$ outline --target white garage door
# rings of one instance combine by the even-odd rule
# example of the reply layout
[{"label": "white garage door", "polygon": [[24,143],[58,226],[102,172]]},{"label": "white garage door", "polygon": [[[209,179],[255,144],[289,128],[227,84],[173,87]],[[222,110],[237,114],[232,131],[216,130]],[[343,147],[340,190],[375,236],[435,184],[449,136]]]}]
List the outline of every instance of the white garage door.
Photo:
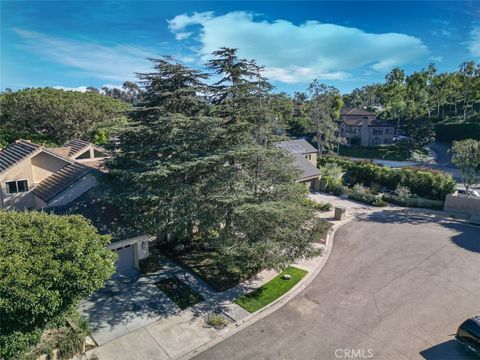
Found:
[{"label": "white garage door", "polygon": [[117,250],[116,251],[118,255],[118,258],[116,266],[117,268],[117,273],[122,273],[129,272],[135,269],[134,254],[134,250],[132,245],[129,245],[125,247]]}]

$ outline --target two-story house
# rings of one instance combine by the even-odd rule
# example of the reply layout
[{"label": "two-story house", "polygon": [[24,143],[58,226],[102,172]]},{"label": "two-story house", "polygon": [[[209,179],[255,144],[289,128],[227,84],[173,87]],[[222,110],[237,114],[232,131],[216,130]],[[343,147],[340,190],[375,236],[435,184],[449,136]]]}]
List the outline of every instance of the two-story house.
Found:
[{"label": "two-story house", "polygon": [[58,148],[47,148],[30,142],[26,140],[18,140],[0,151],[0,208],[21,210],[26,209],[40,209],[48,207],[64,205],[73,200],[95,185],[96,181],[93,173],[105,158],[106,154],[105,150],[88,142],[80,140],[73,140]]},{"label": "two-story house", "polygon": [[149,252],[148,243],[152,237],[142,234],[138,229],[130,228],[120,215],[119,210],[102,200],[100,196],[92,189],[96,184],[96,175],[107,155],[106,150],[83,140],[71,140],[61,147],[53,148],[48,148],[23,140],[17,140],[4,149],[0,151],[0,209],[13,210],[40,209],[61,215],[70,214],[82,215],[91,221],[101,234],[108,234],[112,235],[112,242],[107,247],[119,255],[117,263],[117,273],[129,272],[139,267],[139,260],[148,256]]},{"label": "two-story house", "polygon": [[393,124],[387,121],[382,121],[377,118],[375,113],[370,112],[366,110],[355,108],[342,108],[340,116],[340,135],[347,139],[347,143],[352,145],[375,146],[385,144],[392,144],[395,133],[395,128]]},{"label": "two-story house", "polygon": [[293,156],[293,163],[300,171],[300,175],[297,181],[306,185],[311,190],[318,190],[319,184],[320,171],[317,167],[317,149],[316,149],[304,139],[297,139],[293,140],[288,140],[275,143],[276,146]]}]

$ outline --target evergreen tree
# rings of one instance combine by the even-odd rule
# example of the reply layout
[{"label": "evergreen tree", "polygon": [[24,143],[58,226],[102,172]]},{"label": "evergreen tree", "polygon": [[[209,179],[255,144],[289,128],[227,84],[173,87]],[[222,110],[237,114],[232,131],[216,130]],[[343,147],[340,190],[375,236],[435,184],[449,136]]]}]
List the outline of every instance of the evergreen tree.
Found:
[{"label": "evergreen tree", "polygon": [[176,113],[187,115],[198,115],[204,110],[206,105],[205,100],[200,97],[198,93],[205,93],[206,87],[203,82],[209,76],[199,70],[188,68],[171,57],[166,56],[159,59],[150,59],[153,64],[153,72],[137,74],[140,84],[143,88],[142,100],[138,106],[144,119],[146,113],[152,114],[169,113],[175,114]]},{"label": "evergreen tree", "polygon": [[[157,67],[158,74],[143,76],[145,107],[139,107],[121,136],[119,154],[107,165],[116,190],[111,196],[145,232],[158,234],[164,246],[193,248],[204,242],[212,243],[219,262],[235,266],[246,271],[263,268],[281,268],[296,258],[315,254],[311,242],[318,232],[320,226],[311,209],[304,204],[305,187],[295,182],[298,170],[293,166],[291,159],[272,144],[271,122],[266,102],[270,86],[260,75],[261,68],[254,63],[236,58],[236,50],[222,49],[214,53],[215,59],[208,63],[223,79],[213,87],[213,113],[218,116],[192,115],[199,111],[194,93],[204,84],[193,70],[176,66]],[[195,74],[195,80],[177,82],[186,74]],[[166,68],[170,76],[163,76]],[[160,89],[168,89],[166,96]]]}]

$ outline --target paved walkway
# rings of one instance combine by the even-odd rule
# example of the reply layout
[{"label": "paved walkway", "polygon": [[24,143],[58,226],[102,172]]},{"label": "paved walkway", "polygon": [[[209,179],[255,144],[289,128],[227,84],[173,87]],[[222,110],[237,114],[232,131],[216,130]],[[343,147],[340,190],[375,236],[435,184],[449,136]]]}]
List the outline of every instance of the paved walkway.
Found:
[{"label": "paved walkway", "polygon": [[[227,332],[235,330],[235,326],[255,317],[233,302],[236,298],[257,288],[274,278],[278,273],[274,271],[262,271],[254,277],[222,293],[217,293],[200,279],[168,259],[161,259],[163,269],[157,273],[147,276],[140,276],[124,284],[113,281],[101,295],[88,300],[81,306],[93,328],[92,335],[101,346],[90,351],[87,355],[96,354],[100,360],[161,359],[176,359],[182,357],[188,358],[193,350],[224,337]],[[173,276],[178,278],[204,297],[205,301],[181,312],[155,285],[158,280]],[[309,195],[313,200],[320,202],[329,202],[336,206],[344,206],[347,210],[347,217],[351,218],[385,209],[372,207],[326,194],[317,193]],[[222,330],[213,329],[206,324],[206,319],[209,314],[221,312],[232,321],[232,325]],[[320,256],[312,259],[300,261],[293,266],[307,270],[311,274],[318,270],[323,257],[329,256],[325,253]],[[335,225],[341,223],[333,219],[333,210],[319,213],[319,216],[330,221]],[[117,293],[107,289],[120,287]],[[325,247],[321,244],[317,244],[321,248]]]},{"label": "paved walkway", "polygon": [[[169,259],[163,258],[161,261],[163,269],[157,273],[146,276],[135,274],[112,279],[106,287],[84,302],[80,308],[88,320],[93,338],[100,346],[90,351],[87,356],[96,354],[100,360],[161,359],[172,359],[177,358],[220,336],[229,329],[217,330],[205,324],[207,316],[213,313],[221,313],[233,323],[237,323],[252,315],[233,302],[236,298],[257,288],[274,278],[278,273],[274,271],[263,271],[252,278],[222,293],[217,293],[200,279]],[[204,297],[204,301],[186,310],[182,311],[161,292],[154,283],[169,277],[176,277]],[[319,258],[299,262],[296,266],[311,272],[318,263]]]}]

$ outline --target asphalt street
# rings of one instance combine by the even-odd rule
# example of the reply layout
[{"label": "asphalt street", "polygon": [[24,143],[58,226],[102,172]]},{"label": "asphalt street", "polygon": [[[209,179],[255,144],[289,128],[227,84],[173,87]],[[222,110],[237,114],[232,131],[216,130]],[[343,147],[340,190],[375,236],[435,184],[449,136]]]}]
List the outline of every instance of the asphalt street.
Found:
[{"label": "asphalt street", "polygon": [[418,359],[437,360],[476,359],[453,339],[458,326],[464,319],[480,314],[480,228],[451,222],[433,222],[417,215],[406,216],[389,212],[383,212],[347,223],[336,234],[332,253],[325,268],[305,290],[282,308],[195,357],[195,359],[318,359],[322,360],[339,359]]}]

